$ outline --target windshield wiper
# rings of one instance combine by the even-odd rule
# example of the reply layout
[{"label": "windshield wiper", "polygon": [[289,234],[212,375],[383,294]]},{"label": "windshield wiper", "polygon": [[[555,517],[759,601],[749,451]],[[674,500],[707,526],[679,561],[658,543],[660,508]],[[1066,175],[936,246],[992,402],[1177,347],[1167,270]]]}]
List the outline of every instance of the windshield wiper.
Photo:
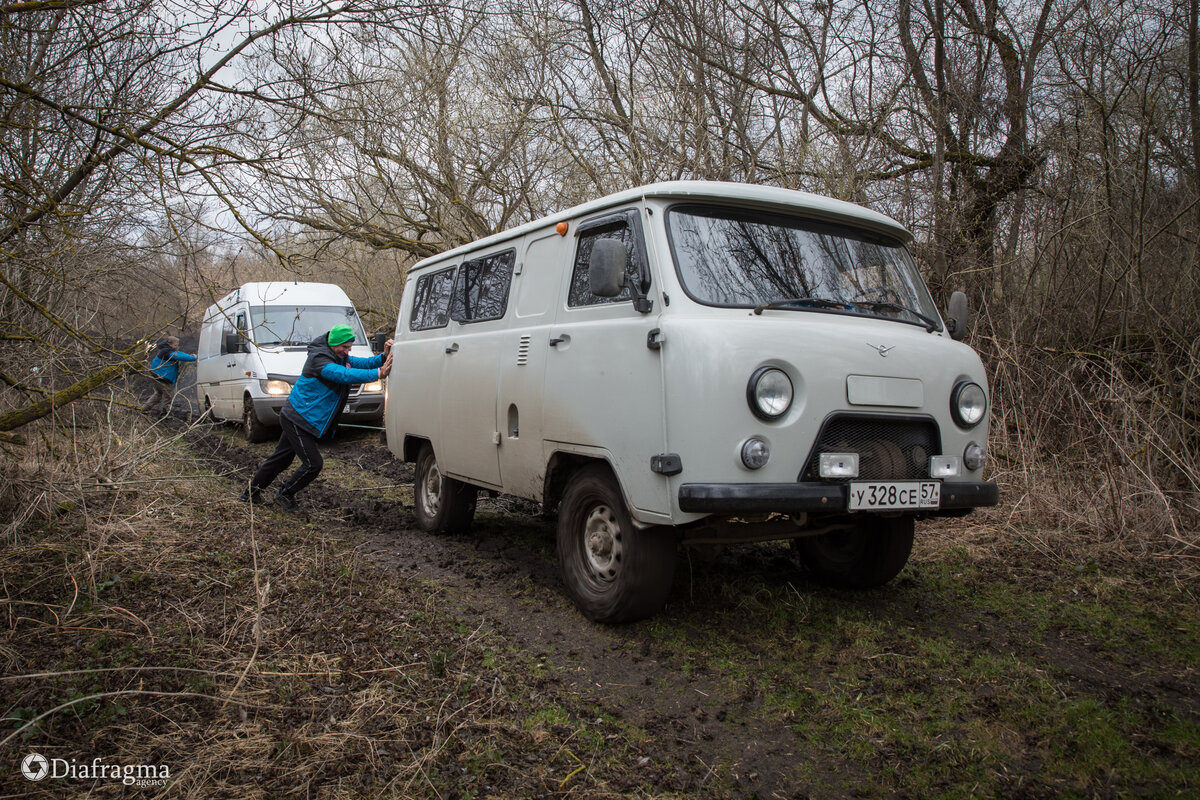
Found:
[{"label": "windshield wiper", "polygon": [[855,304],[874,310],[889,310],[911,314],[923,322],[928,332],[933,332],[939,328],[939,322],[912,309],[902,304],[890,301],[860,301]]},{"label": "windshield wiper", "polygon": [[844,302],[831,300],[823,298],[806,297],[804,298],[792,298],[761,303],[752,310],[754,314],[761,315],[764,310],[770,309],[793,308],[814,308],[847,310],[853,306]]}]

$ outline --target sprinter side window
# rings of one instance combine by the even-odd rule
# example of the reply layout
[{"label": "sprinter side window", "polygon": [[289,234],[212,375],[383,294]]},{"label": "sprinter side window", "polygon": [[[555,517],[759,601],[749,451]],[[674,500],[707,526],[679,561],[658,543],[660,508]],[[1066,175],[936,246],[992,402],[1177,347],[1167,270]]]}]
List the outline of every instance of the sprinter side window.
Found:
[{"label": "sprinter side window", "polygon": [[592,250],[595,242],[600,239],[616,239],[624,243],[629,257],[631,277],[642,273],[645,267],[643,260],[643,249],[640,245],[639,235],[623,217],[601,227],[589,229],[579,235],[568,301],[568,307],[579,307],[629,301],[631,300],[631,291],[628,285],[622,288],[621,292],[613,297],[601,297],[591,294],[589,280],[589,264]]},{"label": "sprinter side window", "polygon": [[220,355],[227,355],[229,352],[226,346],[227,340],[227,336],[235,332],[234,326],[227,313],[223,313],[222,318],[222,322],[220,336]]},{"label": "sprinter side window", "polygon": [[515,259],[515,250],[509,250],[464,262],[459,271],[451,306],[451,319],[466,323],[499,319],[505,315]]},{"label": "sprinter side window", "polygon": [[409,328],[414,331],[445,327],[448,321],[451,293],[454,283],[454,267],[437,272],[423,275],[418,279],[414,293],[413,308]]}]

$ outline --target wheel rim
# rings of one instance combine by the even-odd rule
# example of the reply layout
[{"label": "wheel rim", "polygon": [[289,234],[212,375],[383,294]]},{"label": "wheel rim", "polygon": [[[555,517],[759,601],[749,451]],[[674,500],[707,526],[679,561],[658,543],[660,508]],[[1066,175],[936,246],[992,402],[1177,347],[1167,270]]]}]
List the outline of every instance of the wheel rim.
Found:
[{"label": "wheel rim", "polygon": [[428,467],[421,482],[421,499],[422,508],[427,517],[436,517],[440,509],[442,488],[442,477],[435,460],[431,459]]},{"label": "wheel rim", "polygon": [[855,530],[846,532],[838,536],[828,538],[824,536],[815,538],[812,543],[820,553],[821,557],[829,563],[834,565],[845,566],[853,565],[862,555],[866,547],[868,538],[862,531]]},{"label": "wheel rim", "polygon": [[592,574],[599,579],[608,582],[615,580],[619,571],[622,555],[622,530],[614,512],[608,505],[596,505],[586,517],[583,533],[583,548],[587,564]]}]

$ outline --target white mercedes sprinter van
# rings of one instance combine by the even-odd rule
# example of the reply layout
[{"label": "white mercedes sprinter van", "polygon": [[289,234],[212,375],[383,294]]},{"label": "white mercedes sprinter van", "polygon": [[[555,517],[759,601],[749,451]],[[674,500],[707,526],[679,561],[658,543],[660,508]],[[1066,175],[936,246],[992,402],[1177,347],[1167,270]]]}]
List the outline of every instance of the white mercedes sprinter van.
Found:
[{"label": "white mercedes sprinter van", "polygon": [[[339,324],[347,324],[356,332],[352,355],[370,357],[371,351],[361,321],[351,301],[341,288],[333,284],[289,282],[255,282],[242,285],[208,308],[202,324],[197,363],[197,392],[199,405],[218,419],[239,422],[248,441],[265,441],[279,423],[279,413],[294,383],[298,379],[307,356],[307,344]],[[382,382],[375,382],[353,387],[342,421],[376,424],[382,419],[384,402]]]},{"label": "white mercedes sprinter van", "polygon": [[566,589],[586,617],[615,623],[651,615],[666,601],[679,545],[786,539],[819,578],[845,586],[877,586],[897,575],[909,557],[917,518],[960,515],[998,500],[997,485],[983,479],[988,429],[988,387],[981,360],[965,343],[966,299],[957,294],[943,320],[905,247],[912,236],[895,220],[855,205],[795,191],[725,183],[671,182],[621,192],[425,260],[410,269],[398,318],[386,421],[388,445],[397,456],[416,463],[415,506],[419,525],[432,532],[469,527],[479,489],[513,494],[558,509],[557,548]]}]

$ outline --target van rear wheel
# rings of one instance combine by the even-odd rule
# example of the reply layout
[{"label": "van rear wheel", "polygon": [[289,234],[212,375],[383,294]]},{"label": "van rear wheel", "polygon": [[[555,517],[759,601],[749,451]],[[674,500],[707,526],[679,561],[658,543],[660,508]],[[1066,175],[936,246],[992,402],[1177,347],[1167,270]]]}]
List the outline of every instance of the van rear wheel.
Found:
[{"label": "van rear wheel", "polygon": [[837,531],[821,535],[794,539],[791,545],[799,557],[821,582],[846,588],[870,588],[885,584],[897,575],[907,562],[913,545],[915,525],[913,517],[887,518],[868,518],[851,531]]},{"label": "van rear wheel", "polygon": [[661,609],[669,593],[676,563],[676,536],[667,528],[638,529],[634,526],[616,482],[607,468],[596,466],[582,469],[570,479],[559,508],[557,547],[561,570],[568,593],[584,616],[594,621],[606,623],[628,622],[648,617]]},{"label": "van rear wheel", "polygon": [[414,480],[415,508],[418,526],[422,530],[429,533],[463,533],[470,529],[476,508],[477,490],[468,484],[443,475],[440,470],[431,444],[424,444],[418,454]]},{"label": "van rear wheel", "polygon": [[242,431],[245,438],[248,442],[255,443],[266,441],[270,438],[271,430],[258,419],[251,397],[245,396],[243,406]]}]

